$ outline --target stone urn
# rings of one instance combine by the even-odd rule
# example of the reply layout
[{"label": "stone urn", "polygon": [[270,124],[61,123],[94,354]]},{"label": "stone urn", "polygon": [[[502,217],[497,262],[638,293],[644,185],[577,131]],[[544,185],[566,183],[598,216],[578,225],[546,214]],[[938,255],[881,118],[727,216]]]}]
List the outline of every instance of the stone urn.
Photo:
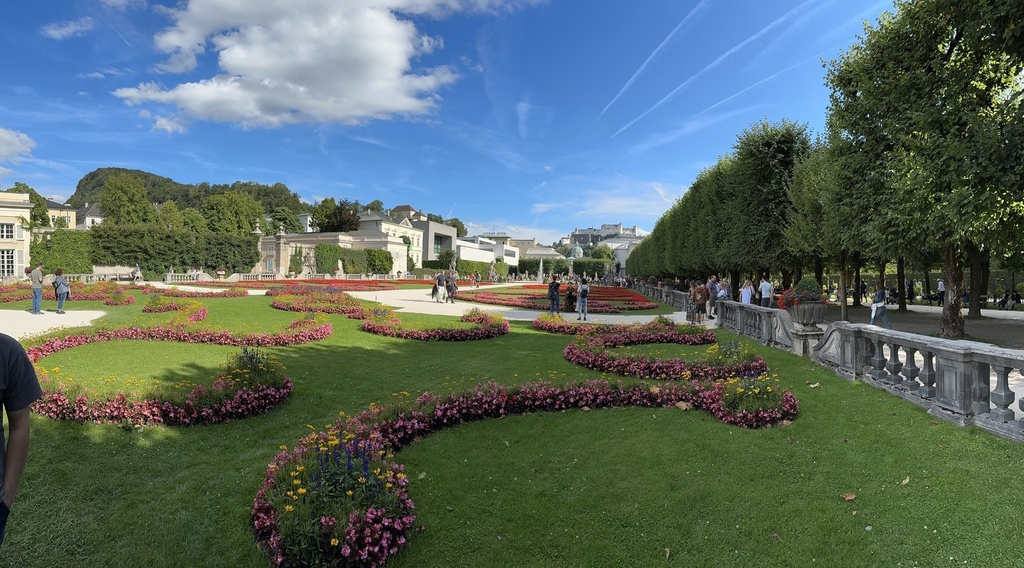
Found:
[{"label": "stone urn", "polygon": [[824,321],[825,317],[825,304],[819,301],[805,301],[793,306],[790,306],[786,308],[793,322],[805,326],[814,326]]}]

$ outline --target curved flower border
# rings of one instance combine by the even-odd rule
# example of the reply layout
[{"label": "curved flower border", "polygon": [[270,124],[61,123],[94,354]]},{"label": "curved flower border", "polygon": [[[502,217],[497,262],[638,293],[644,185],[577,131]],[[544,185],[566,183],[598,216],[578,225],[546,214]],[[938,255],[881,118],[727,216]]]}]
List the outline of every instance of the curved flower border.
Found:
[{"label": "curved flower border", "polygon": [[[372,408],[352,418],[339,418],[329,430],[308,435],[292,450],[285,449],[275,457],[254,500],[252,527],[259,545],[270,554],[276,566],[289,564],[288,543],[283,542],[277,523],[281,513],[274,506],[272,496],[288,488],[278,487],[278,471],[293,470],[296,486],[305,484],[306,469],[313,470],[342,441],[350,447],[365,448],[367,452],[395,452],[417,439],[459,424],[531,412],[620,407],[662,407],[686,403],[703,410],[725,423],[745,428],[769,427],[794,418],[798,415],[798,402],[791,392],[782,393],[780,407],[733,414],[724,405],[722,382],[693,381],[651,386],[644,384],[625,386],[620,382],[613,385],[600,379],[558,387],[542,382],[510,386],[489,382],[462,393],[453,393],[443,396],[425,393],[413,403],[402,403]],[[394,490],[399,498],[399,506],[394,510],[370,509],[351,513],[347,526],[337,526],[337,518],[314,517],[305,521],[319,527],[322,537],[321,551],[323,564],[381,566],[404,545],[415,521],[413,501],[409,500],[402,465],[393,464]]]},{"label": "curved flower border", "polygon": [[375,310],[374,317],[363,322],[362,330],[373,334],[404,339],[427,341],[468,341],[488,339],[500,336],[509,333],[510,325],[503,315],[495,312],[488,312],[473,308],[465,313],[459,320],[463,322],[477,324],[477,327],[466,329],[446,329],[442,328],[422,330],[404,329],[401,322],[392,310]]},{"label": "curved flower border", "polygon": [[[185,403],[178,405],[164,401],[147,399],[133,400],[121,393],[112,398],[92,400],[80,395],[71,400],[59,389],[55,392],[44,391],[44,396],[33,404],[34,411],[54,419],[115,423],[180,425],[211,424],[265,412],[284,402],[291,393],[292,383],[286,378],[280,387],[265,385],[239,388],[232,397],[211,405],[198,404],[199,398],[208,391],[201,385],[185,396]],[[50,338],[25,349],[34,364],[44,357],[63,350],[98,342],[126,340],[171,341],[232,346],[264,347],[294,345],[325,339],[333,333],[333,326],[322,316],[295,320],[283,331],[276,333],[259,333],[237,336],[228,331],[192,330],[186,328],[187,324],[201,321],[207,317],[207,309],[196,301],[185,301],[176,317],[179,323],[143,328],[136,326],[111,330],[99,330]]]},{"label": "curved flower border", "polygon": [[563,355],[569,362],[594,370],[642,379],[655,380],[717,380],[733,375],[759,375],[768,371],[767,365],[759,355],[751,361],[720,365],[716,365],[705,362],[689,362],[682,358],[657,359],[640,355],[616,356],[608,352],[609,348],[654,343],[670,343],[686,345],[706,345],[716,342],[716,335],[712,330],[701,333],[687,333],[676,328],[654,323],[643,326],[621,326],[603,331],[578,335],[564,350]]}]

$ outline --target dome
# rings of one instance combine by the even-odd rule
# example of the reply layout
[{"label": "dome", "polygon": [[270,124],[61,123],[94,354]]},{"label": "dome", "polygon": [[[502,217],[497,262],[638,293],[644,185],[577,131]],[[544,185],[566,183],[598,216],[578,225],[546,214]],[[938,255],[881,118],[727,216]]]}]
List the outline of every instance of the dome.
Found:
[{"label": "dome", "polygon": [[571,248],[569,256],[573,258],[582,258],[584,254],[583,249],[578,245]]}]

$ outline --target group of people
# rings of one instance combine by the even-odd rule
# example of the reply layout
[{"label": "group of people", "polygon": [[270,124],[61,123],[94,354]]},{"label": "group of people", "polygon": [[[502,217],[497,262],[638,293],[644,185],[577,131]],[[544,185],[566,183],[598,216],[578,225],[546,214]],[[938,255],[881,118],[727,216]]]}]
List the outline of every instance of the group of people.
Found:
[{"label": "group of people", "polygon": [[[575,311],[578,313],[577,321],[586,321],[588,313],[588,300],[590,288],[586,278],[580,278],[576,286],[569,284],[566,293],[566,311],[570,312]],[[548,286],[547,297],[549,301],[549,314],[553,315],[556,313],[561,314],[561,283],[557,274],[552,276]]]},{"label": "group of people", "polygon": [[740,292],[740,303],[755,304],[769,308],[774,297],[775,290],[767,276],[762,276],[761,280],[756,288],[750,279],[745,280]]},{"label": "group of people", "polygon": [[455,276],[451,274],[438,273],[435,277],[435,283],[432,288],[431,297],[439,303],[455,303],[458,288]]},{"label": "group of people", "polygon": [[[30,313],[37,315],[43,315],[41,304],[42,302],[44,282],[47,280],[43,271],[44,265],[39,262],[34,269],[25,268],[26,275],[29,279],[32,292],[32,306]],[[65,314],[63,307],[64,302],[69,298],[70,292],[70,288],[61,268],[56,268],[52,282],[57,300],[57,314]]]}]

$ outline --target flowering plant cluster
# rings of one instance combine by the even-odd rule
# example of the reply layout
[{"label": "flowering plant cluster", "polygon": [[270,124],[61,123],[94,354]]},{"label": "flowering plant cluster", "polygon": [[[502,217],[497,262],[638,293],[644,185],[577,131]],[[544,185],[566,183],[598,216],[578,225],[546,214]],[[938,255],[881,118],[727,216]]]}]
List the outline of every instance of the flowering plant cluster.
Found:
[{"label": "flowering plant cluster", "polygon": [[[363,311],[363,303],[359,300],[339,291],[332,292],[322,289],[298,294],[277,295],[271,305],[274,308],[286,311],[343,314],[350,316],[356,315],[361,316]],[[352,319],[364,319],[362,316]]]},{"label": "flowering plant cluster", "polygon": [[142,309],[143,313],[161,313],[181,311],[197,312],[202,306],[198,301],[192,300],[177,302],[167,299],[166,295],[158,294],[153,294]]},{"label": "flowering plant cluster", "polygon": [[[226,330],[220,331],[188,329],[185,325],[159,325],[147,328],[135,326],[115,329],[98,329],[46,339],[34,344],[30,343],[25,349],[33,362],[37,362],[43,357],[67,349],[97,342],[125,340],[172,341],[187,343],[198,343],[237,346],[259,346],[264,347],[292,345],[321,340],[331,335],[333,328],[322,315],[310,318],[303,318],[292,322],[286,330],[276,333],[259,333],[237,336]],[[202,308],[189,317],[206,314],[206,309]]]},{"label": "flowering plant cluster", "polygon": [[640,355],[617,355],[609,352],[610,348],[653,343],[672,343],[688,345],[698,345],[714,343],[716,335],[700,326],[685,325],[669,327],[657,321],[639,326],[612,326],[579,335],[565,348],[563,354],[568,361],[590,369],[643,379],[662,380],[701,380],[718,379],[737,374],[767,372],[767,366],[761,357],[738,349],[730,351],[721,349],[716,344],[709,348],[705,358],[689,361],[682,358],[659,359]]},{"label": "flowering plant cluster", "polygon": [[175,287],[167,288],[158,288],[148,283],[143,285],[132,285],[128,288],[139,290],[151,294],[155,293],[164,295],[169,297],[192,298],[226,298],[247,297],[248,293],[243,289],[230,289],[218,291],[205,292],[189,290],[183,290]]},{"label": "flowering plant cluster", "polygon": [[292,294],[297,293],[294,289],[300,288],[321,289],[328,288],[345,291],[381,291],[397,289],[397,285],[391,282],[378,280],[374,281],[347,280],[271,280],[269,281],[245,281],[236,283],[216,281],[190,283],[190,286],[248,289],[267,289],[270,296],[270,291],[281,289],[285,291],[279,293]]},{"label": "flowering plant cluster", "polygon": [[692,381],[651,386],[645,383],[630,385],[595,380],[558,386],[543,382],[506,386],[491,382],[475,386],[466,392],[437,395],[425,392],[415,400],[374,407],[350,418],[343,414],[328,430],[307,435],[291,451],[284,447],[268,468],[264,481],[254,500],[252,520],[256,538],[277,565],[381,566],[405,544],[415,519],[403,466],[387,462],[391,455],[414,440],[463,423],[532,412],[623,407],[659,408],[685,402],[708,412],[723,422],[745,428],[768,427],[796,417],[799,408],[795,397],[786,391],[777,406],[735,413],[723,402],[723,381]]},{"label": "flowering plant cluster", "polygon": [[467,341],[493,338],[508,333],[510,327],[508,322],[502,314],[482,311],[477,308],[470,309],[460,318],[461,322],[478,324],[471,328],[442,328],[421,330],[404,328],[402,323],[393,310],[385,307],[375,309],[373,315],[364,321],[361,330],[383,336],[426,341]]},{"label": "flowering plant cluster", "polygon": [[120,306],[133,304],[136,300],[134,295],[125,293],[121,290],[117,290],[116,292],[105,299],[104,304],[111,306]]},{"label": "flowering plant cluster", "polygon": [[[76,300],[108,300],[115,295],[130,287],[120,285],[114,282],[108,281],[99,282],[88,285],[78,281],[69,282],[70,297]],[[30,285],[26,283],[16,283],[16,284],[0,286],[0,303],[26,300],[30,300],[32,296]],[[56,300],[56,292],[52,286],[44,286],[43,290],[44,298]],[[134,299],[126,303],[135,302]]]},{"label": "flowering plant cluster", "polygon": [[108,423],[137,426],[155,424],[174,426],[185,426],[220,423],[266,412],[283,403],[291,393],[293,383],[284,375],[284,367],[273,358],[258,351],[243,348],[242,352],[229,358],[224,371],[215,378],[211,386],[196,385],[179,400],[164,400],[153,398],[129,396],[120,391],[114,396],[97,396],[68,377],[53,376],[36,367],[44,395],[32,405],[33,411],[53,419],[83,422]]},{"label": "flowering plant cluster", "polygon": [[570,321],[566,320],[559,314],[551,314],[543,313],[533,321],[533,327],[538,330],[553,333],[569,335],[575,335],[583,332],[596,324]]},{"label": "flowering plant cluster", "polygon": [[793,287],[783,291],[776,302],[779,308],[786,309],[804,302],[820,302],[823,298],[823,293],[820,285],[812,278],[808,277],[804,277]]}]

